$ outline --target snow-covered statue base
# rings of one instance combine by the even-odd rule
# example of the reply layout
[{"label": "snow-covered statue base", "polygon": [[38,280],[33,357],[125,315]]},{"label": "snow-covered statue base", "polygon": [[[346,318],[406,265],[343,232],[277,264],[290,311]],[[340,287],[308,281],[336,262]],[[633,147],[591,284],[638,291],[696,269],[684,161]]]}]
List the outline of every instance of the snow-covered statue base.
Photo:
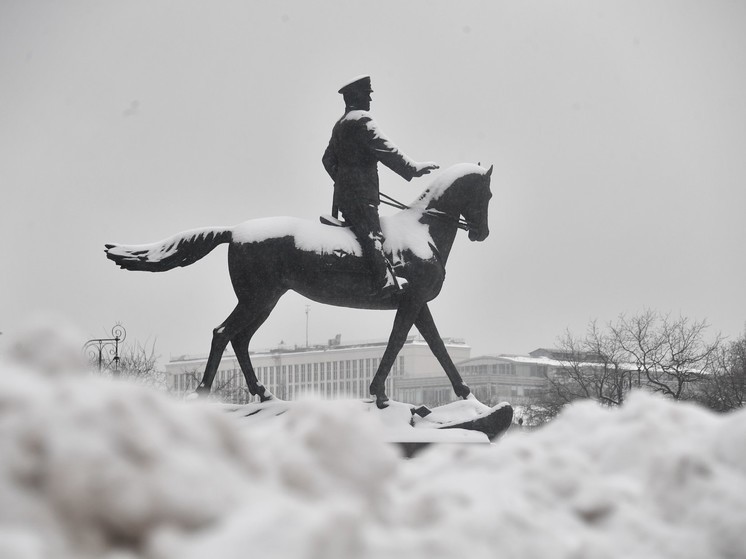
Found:
[{"label": "snow-covered statue base", "polygon": [[[346,400],[340,401],[350,415],[365,416],[379,423],[384,442],[399,444],[409,456],[424,446],[434,443],[461,444],[488,443],[504,433],[511,425],[513,413],[512,407],[506,401],[490,408],[479,401],[471,394],[465,399],[455,401],[432,409],[390,400],[385,408],[379,409],[374,400]],[[224,409],[248,428],[264,426],[298,407],[334,405],[334,402],[310,401],[293,402],[274,399],[269,401],[238,405],[224,404]]]},{"label": "snow-covered statue base", "polygon": [[446,170],[409,206],[395,215],[380,219],[386,241],[384,250],[397,269],[397,274],[409,281],[406,290],[393,293],[370,293],[371,278],[358,241],[349,229],[299,219],[283,217],[252,220],[234,227],[214,227],[180,233],[162,241],[145,245],[106,244],[106,255],[123,269],[156,272],[162,272],[197,262],[220,244],[229,243],[228,266],[238,304],[226,320],[214,330],[210,352],[198,393],[209,394],[225,348],[231,343],[251,393],[265,402],[275,397],[257,380],[249,354],[249,342],[270,314],[282,295],[291,290],[320,303],[354,308],[397,310],[387,347],[369,389],[380,409],[387,405],[385,382],[412,326],[416,326],[447,374],[457,396],[467,398],[470,392],[448,354],[427,304],[440,293],[445,277],[445,268],[457,231],[466,227],[470,241],[483,241],[489,235],[488,212],[492,168],[485,169],[478,165],[460,164]]}]

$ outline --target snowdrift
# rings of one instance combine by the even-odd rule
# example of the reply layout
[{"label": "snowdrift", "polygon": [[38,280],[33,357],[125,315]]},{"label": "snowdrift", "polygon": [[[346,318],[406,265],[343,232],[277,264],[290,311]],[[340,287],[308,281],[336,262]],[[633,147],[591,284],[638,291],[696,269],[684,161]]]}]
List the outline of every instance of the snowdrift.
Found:
[{"label": "snowdrift", "polygon": [[55,367],[55,374],[24,359],[0,364],[0,558],[53,559],[100,557],[111,559],[298,558],[522,558],[738,558],[746,553],[746,411],[721,417],[695,407],[636,393],[622,409],[607,411],[591,403],[573,405],[552,424],[536,432],[511,432],[495,444],[437,446],[406,461],[382,436],[379,424],[368,415],[350,413],[349,403],[305,402],[262,429],[247,429],[213,404],[179,402],[141,387],[76,373],[73,367]]}]

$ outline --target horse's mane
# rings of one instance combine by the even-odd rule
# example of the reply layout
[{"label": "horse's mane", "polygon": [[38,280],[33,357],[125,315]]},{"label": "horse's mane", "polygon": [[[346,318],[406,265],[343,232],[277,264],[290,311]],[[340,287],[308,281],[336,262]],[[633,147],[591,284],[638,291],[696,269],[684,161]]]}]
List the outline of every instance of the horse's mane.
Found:
[{"label": "horse's mane", "polygon": [[422,193],[415,201],[410,204],[410,207],[426,208],[431,201],[436,200],[451,186],[458,180],[470,174],[486,174],[487,170],[479,165],[468,163],[462,163],[451,166],[433,180],[431,184]]}]

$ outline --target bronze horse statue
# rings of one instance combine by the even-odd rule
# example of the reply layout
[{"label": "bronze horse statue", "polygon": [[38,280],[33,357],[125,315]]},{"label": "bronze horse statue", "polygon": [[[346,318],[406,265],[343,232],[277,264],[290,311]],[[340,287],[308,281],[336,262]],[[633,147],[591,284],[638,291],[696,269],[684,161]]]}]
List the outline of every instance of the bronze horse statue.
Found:
[{"label": "bronze horse statue", "polygon": [[396,310],[395,322],[385,351],[369,389],[379,407],[385,407],[387,400],[384,384],[397,355],[405,342],[410,329],[415,325],[444,369],[459,397],[466,398],[470,392],[453,363],[438,332],[427,303],[440,293],[445,276],[445,266],[459,227],[467,229],[470,241],[482,241],[489,235],[488,212],[492,167],[488,170],[473,164],[459,164],[445,171],[408,207],[394,215],[380,218],[386,241],[384,248],[397,270],[409,283],[405,290],[384,296],[370,292],[369,270],[361,255],[360,246],[350,229],[288,217],[255,219],[233,227],[215,227],[182,232],[162,241],[145,245],[106,244],[106,255],[123,269],[158,272],[192,264],[223,243],[229,243],[228,266],[238,304],[225,321],[214,330],[210,352],[197,394],[209,393],[225,348],[231,343],[251,393],[264,401],[275,398],[257,379],[249,355],[249,341],[268,317],[282,295],[291,290],[319,303],[355,308]]}]

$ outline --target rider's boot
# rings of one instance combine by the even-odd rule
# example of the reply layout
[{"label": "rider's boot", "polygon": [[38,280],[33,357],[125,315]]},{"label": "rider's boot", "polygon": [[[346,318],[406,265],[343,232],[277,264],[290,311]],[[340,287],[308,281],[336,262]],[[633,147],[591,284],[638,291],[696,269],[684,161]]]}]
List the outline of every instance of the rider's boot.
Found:
[{"label": "rider's boot", "polygon": [[382,295],[387,296],[402,291],[408,283],[406,279],[396,274],[391,264],[388,260],[383,250],[382,238],[372,234],[366,239],[369,244],[363,246],[364,250],[364,254],[368,260],[370,268],[373,273],[373,282],[371,295],[378,296]]},{"label": "rider's boot", "polygon": [[384,282],[380,289],[380,292],[385,295],[391,293],[402,291],[408,286],[408,279],[395,275],[391,269],[387,269],[386,272]]}]

